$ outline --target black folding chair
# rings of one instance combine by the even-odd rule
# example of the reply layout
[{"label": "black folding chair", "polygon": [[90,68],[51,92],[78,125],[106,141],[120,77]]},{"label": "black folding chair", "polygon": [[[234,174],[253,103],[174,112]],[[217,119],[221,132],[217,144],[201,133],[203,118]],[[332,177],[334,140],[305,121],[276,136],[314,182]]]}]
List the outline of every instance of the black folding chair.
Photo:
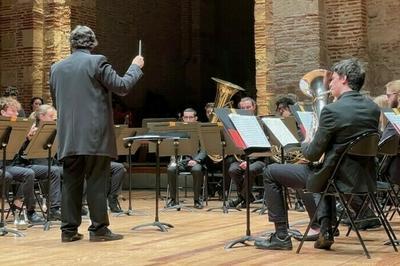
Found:
[{"label": "black folding chair", "polygon": [[341,192],[337,186],[335,177],[342,163],[345,156],[374,157],[377,155],[378,151],[379,134],[375,132],[370,133],[365,133],[351,141],[347,146],[341,155],[329,179],[326,187],[322,193],[321,199],[318,204],[313,219],[311,219],[296,252],[299,253],[310,229],[313,221],[316,219],[318,211],[321,206],[321,203],[326,196],[334,196],[338,198],[344,209],[337,222],[332,232],[335,232],[344,213],[348,216],[352,227],[356,233],[359,241],[367,258],[371,258],[358,229],[356,225],[357,219],[363,208],[363,207],[354,215],[350,209],[351,198],[354,196],[365,197],[363,205],[364,207],[369,199],[378,216],[392,245],[394,250],[397,252],[397,248],[394,242],[395,235],[380,206],[376,198],[375,191],[369,191],[353,193]]}]

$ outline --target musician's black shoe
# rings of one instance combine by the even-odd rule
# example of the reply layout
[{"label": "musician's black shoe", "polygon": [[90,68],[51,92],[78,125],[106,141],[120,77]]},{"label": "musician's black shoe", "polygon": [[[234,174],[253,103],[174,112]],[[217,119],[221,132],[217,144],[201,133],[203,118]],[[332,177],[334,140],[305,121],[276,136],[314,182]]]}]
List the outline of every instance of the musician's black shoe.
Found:
[{"label": "musician's black shoe", "polygon": [[232,199],[228,201],[228,203],[229,207],[235,208],[240,204],[245,201],[244,200],[243,198],[239,196],[239,197],[233,200]]},{"label": "musician's black shoe", "polygon": [[332,233],[328,230],[329,231],[321,232],[318,237],[318,238],[314,243],[314,248],[319,249],[324,249],[329,250],[332,245],[334,242],[334,237]]},{"label": "musician's black shoe", "polygon": [[59,208],[51,208],[50,211],[49,216],[49,220],[54,221],[60,221],[61,219],[61,212]]},{"label": "musician's black shoe", "polygon": [[[251,193],[250,192],[249,199],[250,204],[254,202],[255,200],[255,198],[253,194]],[[241,203],[241,207],[240,205],[241,208],[246,208],[246,202],[245,197],[244,199]]]},{"label": "musician's black shoe", "polygon": [[86,206],[82,206],[81,211],[81,216],[87,216],[89,213],[88,208]]},{"label": "musician's black shoe", "polygon": [[28,212],[27,216],[30,223],[33,224],[43,224],[45,223],[45,219],[37,214],[36,212],[32,212],[30,213]]},{"label": "musician's black shoe", "polygon": [[295,206],[295,211],[300,212],[305,212],[305,209],[303,203],[299,201],[296,201]]},{"label": "musician's black shoe", "polygon": [[282,239],[277,236],[276,233],[272,233],[269,238],[270,239],[257,239],[255,242],[255,247],[260,249],[275,250],[292,250],[292,245],[291,238],[288,234],[285,238]]},{"label": "musician's black shoe", "polygon": [[77,233],[72,233],[62,232],[61,237],[61,241],[64,242],[70,242],[77,241],[83,239],[83,234],[78,233],[76,232]]},{"label": "musician's black shoe", "polygon": [[122,213],[123,211],[120,207],[118,201],[117,196],[112,196],[108,197],[108,202],[109,208],[112,213]]},{"label": "musician's black shoe", "polygon": [[90,239],[88,239],[92,242],[98,242],[113,241],[123,239],[123,235],[117,234],[112,233],[108,228],[103,228],[105,229],[102,229],[97,232],[90,231]]},{"label": "musician's black shoe", "polygon": [[170,199],[167,204],[166,207],[168,208],[169,207],[173,207],[177,205],[178,205],[178,204],[175,199]]},{"label": "musician's black shoe", "polygon": [[195,200],[194,203],[194,208],[198,209],[202,209],[203,207],[202,203],[198,200]]}]

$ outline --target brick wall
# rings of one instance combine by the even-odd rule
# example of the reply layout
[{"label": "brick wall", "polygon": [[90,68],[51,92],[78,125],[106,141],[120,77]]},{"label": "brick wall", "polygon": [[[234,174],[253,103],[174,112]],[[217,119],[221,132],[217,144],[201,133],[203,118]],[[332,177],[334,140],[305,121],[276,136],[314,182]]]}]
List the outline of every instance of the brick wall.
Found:
[{"label": "brick wall", "polygon": [[383,1],[371,0],[367,0],[368,43],[369,65],[368,80],[369,88],[375,96],[386,92],[385,91],[384,85],[391,80],[400,79],[400,10],[400,1],[396,0],[387,0]]}]

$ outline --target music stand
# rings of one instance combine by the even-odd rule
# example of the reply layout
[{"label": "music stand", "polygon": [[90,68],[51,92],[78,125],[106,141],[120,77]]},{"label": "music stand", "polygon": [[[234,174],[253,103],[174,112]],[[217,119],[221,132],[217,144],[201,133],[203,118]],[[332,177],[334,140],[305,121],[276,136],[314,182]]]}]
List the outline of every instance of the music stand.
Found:
[{"label": "music stand", "polygon": [[229,136],[223,131],[223,126],[215,123],[200,123],[200,139],[202,146],[207,152],[207,154],[218,155],[222,155],[222,163],[223,179],[222,177],[223,185],[222,183],[223,191],[223,203],[221,207],[210,208],[206,211],[221,210],[225,213],[228,213],[228,209],[233,209],[241,211],[238,207],[230,207],[226,205],[227,198],[225,190],[226,180],[226,155],[243,154],[243,151],[236,148],[233,143]]},{"label": "music stand", "polygon": [[[170,156],[174,155],[177,160],[177,164],[175,169],[176,173],[176,197],[177,205],[166,207],[162,210],[168,210],[175,209],[179,211],[183,209],[190,211],[194,211],[187,207],[180,204],[179,197],[179,193],[178,186],[179,188],[178,175],[179,171],[178,162],[178,156],[185,155],[192,155],[198,152],[200,146],[199,133],[199,124],[196,122],[191,123],[177,122],[170,122],[168,123],[148,123],[149,131],[159,134],[158,133],[168,136],[172,136],[173,139],[166,140],[161,143],[159,149],[159,156]],[[153,152],[154,148],[154,145],[149,145],[149,152]]]},{"label": "music stand", "polygon": [[[280,118],[274,117],[265,117],[261,119],[265,125],[267,129],[267,133],[270,139],[271,144],[280,147],[281,159],[281,164],[285,164],[285,149],[288,150],[301,146],[295,133],[293,132],[294,128],[289,128],[287,122],[292,123],[295,121],[286,119],[285,118],[286,122]],[[288,230],[289,234],[293,236],[301,236],[302,234],[296,229],[290,229],[289,221],[287,216],[287,220]],[[288,210],[287,201],[287,188],[282,190],[283,194],[284,207],[286,214]]]},{"label": "music stand", "polygon": [[5,200],[6,194],[5,190],[6,184],[5,180],[6,166],[6,160],[12,160],[18,152],[20,147],[24,140],[28,131],[29,131],[30,123],[28,120],[19,119],[15,119],[11,120],[8,118],[1,117],[0,122],[0,133],[1,137],[0,142],[1,146],[0,147],[3,151],[2,187],[1,213],[0,226],[0,237],[10,233],[18,237],[26,236],[17,230],[6,228],[6,222],[4,216]]},{"label": "music stand", "polygon": [[148,223],[136,226],[131,229],[131,230],[135,230],[142,227],[151,226],[155,226],[159,228],[161,232],[166,232],[168,231],[166,227],[170,228],[174,228],[171,224],[165,223],[159,221],[158,210],[159,208],[158,203],[159,205],[160,177],[160,164],[159,147],[163,140],[171,138],[172,137],[157,135],[139,135],[141,136],[130,137],[123,140],[129,141],[130,140],[137,141],[140,143],[155,143],[156,145],[156,186],[155,217],[155,221],[152,223]]},{"label": "music stand", "polygon": [[48,162],[47,185],[48,186],[47,193],[47,202],[46,221],[44,225],[44,231],[49,231],[53,222],[49,220],[50,216],[51,200],[50,196],[51,188],[51,165],[52,159],[55,154],[57,150],[58,144],[55,140],[57,131],[56,126],[56,122],[52,121],[47,121],[45,122],[41,122],[34,136],[33,136],[24,152],[27,159],[34,159],[47,158]]},{"label": "music stand", "polygon": [[[132,155],[135,154],[141,145],[139,142],[134,143],[132,139],[128,140],[123,140],[138,135],[142,135],[148,130],[144,128],[128,128],[127,125],[115,125],[114,127],[116,139],[117,151],[117,155],[128,155],[128,165],[129,169],[128,173],[129,181],[129,192],[128,196],[129,200],[129,206],[127,211],[122,213],[116,214],[116,216],[126,215],[131,216],[135,214],[135,212],[132,208]],[[145,215],[145,212],[136,212],[136,214],[141,215]]]},{"label": "music stand", "polygon": [[244,244],[248,241],[253,241],[256,239],[251,235],[250,224],[250,207],[249,196],[251,192],[250,183],[250,172],[249,168],[250,164],[250,157],[265,156],[269,155],[271,146],[259,121],[256,117],[245,110],[241,110],[221,108],[216,108],[215,113],[224,125],[224,128],[232,139],[236,147],[243,150],[245,154],[245,159],[247,164],[246,171],[246,182],[247,188],[246,199],[246,235],[238,239],[231,241],[225,245],[225,249],[231,248],[239,243]]}]

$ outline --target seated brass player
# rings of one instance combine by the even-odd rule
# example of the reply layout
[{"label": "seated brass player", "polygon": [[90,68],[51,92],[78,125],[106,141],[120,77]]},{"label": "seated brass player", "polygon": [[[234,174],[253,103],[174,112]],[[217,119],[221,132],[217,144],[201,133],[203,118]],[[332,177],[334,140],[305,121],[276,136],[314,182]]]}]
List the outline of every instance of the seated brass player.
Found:
[{"label": "seated brass player", "polygon": [[[168,177],[168,181],[170,192],[170,200],[167,205],[167,207],[171,207],[179,204],[176,200],[176,184],[177,180],[176,171],[177,166],[179,172],[188,171],[192,173],[193,179],[194,206],[194,207],[199,209],[203,208],[202,204],[200,200],[200,194],[203,177],[203,165],[204,161],[207,156],[206,152],[203,150],[199,150],[197,154],[191,155],[186,155],[182,157],[182,159],[177,160],[175,164],[170,164],[167,169]],[[197,114],[195,110],[191,108],[186,108],[183,113],[183,121],[187,123],[192,123],[197,121]]]},{"label": "seated brass player", "polygon": [[[364,83],[365,73],[360,62],[354,58],[337,62],[332,68],[333,74],[329,84],[330,92],[337,100],[323,108],[320,115],[319,125],[313,139],[308,136],[302,144],[303,156],[311,162],[318,161],[324,153],[325,159],[321,166],[313,168],[309,165],[277,164],[269,165],[264,172],[264,180],[269,220],[275,223],[275,232],[267,239],[257,240],[255,244],[257,248],[276,250],[292,250],[291,238],[288,233],[287,214],[284,207],[284,201],[282,195],[283,186],[299,189],[307,188],[310,192],[319,192],[323,190],[334,168],[340,154],[338,150],[357,137],[366,132],[378,132],[380,111],[377,105],[368,98],[358,93]],[[339,189],[344,192],[370,191],[376,189],[376,177],[373,159],[351,158],[345,155],[343,163],[339,169],[336,181]],[[318,221],[321,226],[319,236],[314,245],[318,249],[329,249],[334,242],[332,228],[335,224],[336,214],[334,197],[327,196],[324,200],[318,214]],[[307,212],[311,211],[306,204]]]}]

